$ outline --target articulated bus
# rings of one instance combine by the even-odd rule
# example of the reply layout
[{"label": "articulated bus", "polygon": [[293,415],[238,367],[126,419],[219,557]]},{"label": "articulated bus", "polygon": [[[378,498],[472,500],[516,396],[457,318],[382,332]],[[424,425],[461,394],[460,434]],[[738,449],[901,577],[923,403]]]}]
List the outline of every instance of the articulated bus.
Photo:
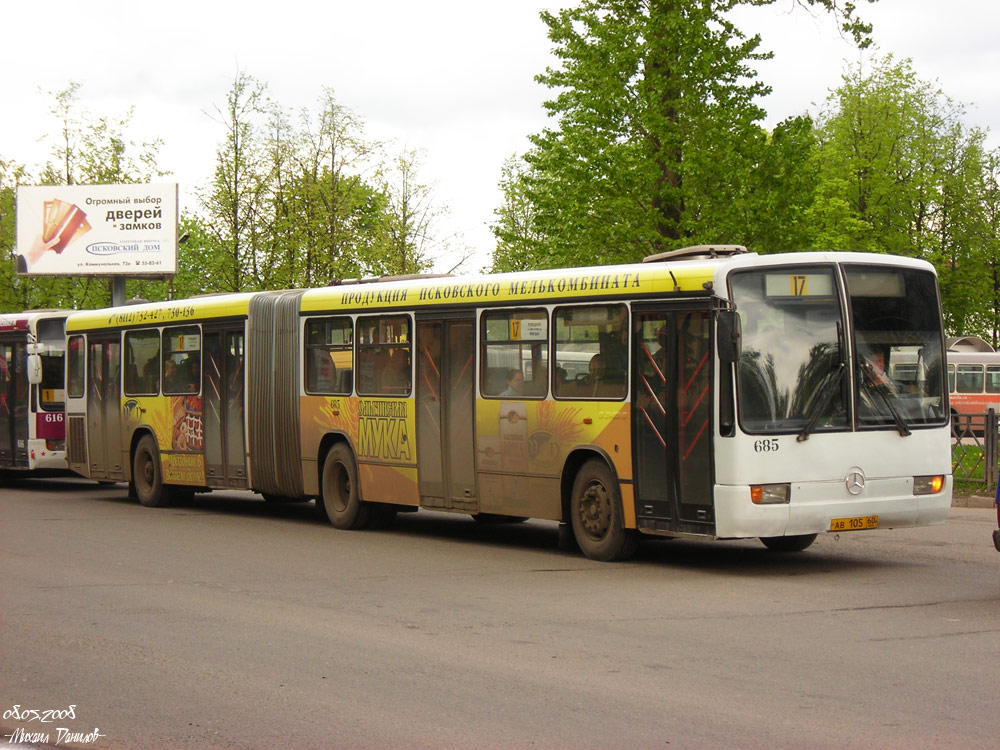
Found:
[{"label": "articulated bus", "polygon": [[39,470],[67,470],[65,452],[64,383],[65,321],[69,311],[41,310],[22,313],[0,315],[0,471],[19,474]]},{"label": "articulated bus", "polygon": [[[736,246],[701,247],[654,256],[641,264],[465,277],[433,277],[346,283],[320,289],[231,295],[76,313],[67,320],[69,463],[85,477],[131,483],[141,503],[156,507],[179,495],[212,488],[250,488],[270,500],[315,500],[336,528],[349,529],[385,522],[399,512],[430,509],[471,515],[478,520],[557,520],[590,559],[611,560],[629,557],[641,536],[717,539],[760,538],[770,549],[801,550],[820,533],[940,524],[951,506],[949,419],[939,290],[932,266],[920,261],[871,254],[819,253],[758,256]],[[914,362],[913,378],[902,388],[887,388],[870,364],[878,354]]]}]

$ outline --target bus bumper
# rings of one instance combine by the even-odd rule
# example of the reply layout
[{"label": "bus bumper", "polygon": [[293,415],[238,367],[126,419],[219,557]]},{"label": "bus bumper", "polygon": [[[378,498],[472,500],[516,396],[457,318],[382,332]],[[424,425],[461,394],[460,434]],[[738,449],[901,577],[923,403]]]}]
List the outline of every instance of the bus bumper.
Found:
[{"label": "bus bumper", "polygon": [[28,441],[29,469],[34,470],[43,469],[64,470],[68,469],[65,450],[50,450],[47,446],[47,441],[43,439],[32,439]]},{"label": "bus bumper", "polygon": [[746,538],[809,534],[834,531],[833,520],[878,517],[877,528],[900,528],[933,525],[943,523],[951,506],[952,477],[948,475],[943,489],[934,495],[913,495],[913,477],[869,479],[861,493],[857,496],[849,494],[843,481],[791,483],[788,504],[756,505],[751,502],[749,485],[715,485],[716,521],[716,537],[721,538]]}]

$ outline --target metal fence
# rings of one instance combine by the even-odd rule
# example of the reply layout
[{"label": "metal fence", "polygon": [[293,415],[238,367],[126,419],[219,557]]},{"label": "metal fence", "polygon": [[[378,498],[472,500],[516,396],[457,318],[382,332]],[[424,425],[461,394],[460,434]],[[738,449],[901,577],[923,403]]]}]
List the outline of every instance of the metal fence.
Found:
[{"label": "metal fence", "polygon": [[954,415],[952,421],[952,459],[954,479],[960,481],[981,482],[988,488],[996,485],[998,480],[998,447],[1000,440],[998,433],[998,421],[996,412],[992,408],[983,414],[970,414]]}]

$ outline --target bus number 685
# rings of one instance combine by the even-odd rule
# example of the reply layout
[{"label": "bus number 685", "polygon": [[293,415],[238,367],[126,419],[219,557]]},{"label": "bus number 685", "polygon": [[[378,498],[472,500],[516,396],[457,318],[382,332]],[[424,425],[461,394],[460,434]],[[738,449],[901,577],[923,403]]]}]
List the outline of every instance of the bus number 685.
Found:
[{"label": "bus number 685", "polygon": [[778,451],[779,447],[779,442],[777,438],[772,438],[768,439],[761,439],[754,442],[754,450],[758,453],[769,453]]}]

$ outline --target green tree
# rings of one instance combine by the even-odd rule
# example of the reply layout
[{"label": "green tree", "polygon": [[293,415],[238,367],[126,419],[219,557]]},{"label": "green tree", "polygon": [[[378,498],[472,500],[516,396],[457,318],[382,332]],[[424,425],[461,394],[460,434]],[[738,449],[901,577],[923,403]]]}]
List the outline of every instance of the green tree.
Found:
[{"label": "green tree", "polygon": [[387,237],[386,254],[381,269],[383,273],[398,274],[410,274],[423,272],[431,266],[433,258],[447,249],[447,239],[440,238],[435,231],[438,219],[447,212],[447,208],[435,203],[433,199],[433,188],[420,180],[421,154],[415,150],[404,149],[393,159],[383,175],[383,190],[388,199],[386,233]]},{"label": "green tree", "polygon": [[[756,79],[753,63],[769,56],[759,51],[759,36],[746,37],[726,16],[737,5],[767,5],[772,0],[585,0],[579,7],[542,15],[560,65],[536,77],[555,93],[544,105],[555,125],[531,137],[532,147],[524,156],[525,167],[504,175],[505,200],[494,229],[504,244],[494,264],[497,269],[537,265],[554,266],[593,262],[635,261],[646,255],[693,242],[743,241],[757,232],[752,225],[759,155],[767,146],[767,135],[758,124],[764,114],[756,100],[770,89]],[[837,14],[846,30],[863,40],[868,28],[854,17],[854,4],[825,0],[800,0],[800,4],[821,6]],[[511,231],[530,213],[531,227],[518,233]]]},{"label": "green tree", "polygon": [[978,333],[985,324],[980,311],[988,296],[983,239],[986,233],[982,201],[984,186],[984,132],[963,125],[964,108],[942,93],[936,85],[918,78],[909,60],[897,61],[890,55],[872,60],[869,70],[858,64],[846,72],[841,86],[831,95],[818,125],[818,176],[815,201],[809,211],[818,246],[897,254],[927,259],[936,265],[941,284],[946,323],[953,333]]},{"label": "green tree", "polygon": [[987,154],[984,160],[981,193],[982,221],[982,234],[979,239],[985,261],[988,292],[984,307],[986,313],[982,328],[984,336],[990,339],[994,348],[1000,348],[1000,150],[993,150]]},{"label": "green tree", "polygon": [[331,89],[325,89],[320,99],[318,117],[307,111],[301,112],[299,129],[295,136],[296,147],[289,152],[287,163],[281,173],[286,176],[275,195],[276,234],[283,238],[283,260],[292,286],[309,286],[332,283],[335,279],[368,275],[384,254],[384,229],[388,201],[376,186],[362,178],[363,171],[374,171],[372,164],[381,145],[365,138],[363,121],[352,111],[337,102]]},{"label": "green tree", "polygon": [[266,213],[265,202],[269,189],[270,166],[261,143],[260,131],[264,126],[266,106],[266,86],[240,70],[228,92],[225,107],[216,109],[218,120],[225,128],[225,138],[217,153],[216,167],[210,188],[201,200],[211,234],[206,247],[206,267],[218,291],[242,291],[254,288],[253,280],[260,278],[261,262],[260,249],[267,234],[263,224]]},{"label": "green tree", "polygon": [[544,265],[541,258],[534,256],[542,246],[543,238],[536,228],[535,209],[527,189],[530,178],[524,171],[530,168],[519,157],[513,156],[504,161],[499,185],[503,196],[503,204],[493,211],[497,220],[490,226],[496,241],[492,262],[494,271],[524,271]]},{"label": "green tree", "polygon": [[817,135],[812,120],[807,116],[791,118],[778,124],[771,133],[767,134],[749,178],[749,187],[742,200],[743,214],[740,218],[745,227],[744,241],[750,250],[762,253],[797,251],[814,247],[816,233],[809,214],[814,203],[819,169],[816,157]]},{"label": "green tree", "polygon": [[419,180],[419,160],[416,152],[406,152],[387,162],[381,157],[382,145],[364,137],[364,122],[350,110],[337,102],[331,90],[324,90],[316,114],[304,109],[297,118],[267,99],[266,87],[241,71],[234,83],[219,118],[228,131],[219,151],[214,181],[201,200],[208,230],[207,267],[214,270],[220,290],[289,288],[333,283],[334,279],[424,270],[430,256],[441,244],[435,236],[436,219],[446,210],[433,202],[432,191]]},{"label": "green tree", "polygon": [[53,101],[51,111],[59,127],[47,136],[52,158],[43,166],[37,182],[23,165],[0,161],[0,246],[4,253],[0,265],[0,305],[7,311],[44,307],[97,307],[110,304],[110,292],[106,280],[97,278],[16,277],[15,218],[13,210],[17,184],[65,185],[151,182],[164,174],[157,166],[160,141],[136,142],[127,137],[134,110],[115,117],[91,115],[80,103],[81,83],[71,82],[64,90],[49,93]]}]

